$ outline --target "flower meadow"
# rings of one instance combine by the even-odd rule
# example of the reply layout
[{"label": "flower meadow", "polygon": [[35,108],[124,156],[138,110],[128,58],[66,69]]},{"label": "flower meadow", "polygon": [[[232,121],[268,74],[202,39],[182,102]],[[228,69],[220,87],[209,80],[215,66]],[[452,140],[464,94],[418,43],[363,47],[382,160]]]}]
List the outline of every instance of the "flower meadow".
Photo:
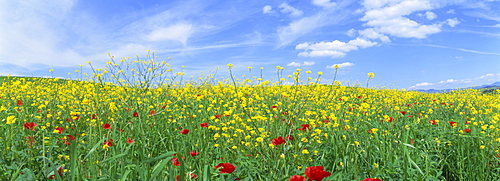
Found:
[{"label": "flower meadow", "polygon": [[289,180],[293,181],[346,180],[500,180],[500,94],[494,92],[486,94],[472,89],[432,94],[401,90],[368,88],[370,80],[376,75],[369,72],[365,86],[342,86],[340,82],[335,81],[339,67],[335,67],[335,76],[330,84],[320,84],[322,73],[314,74],[298,69],[290,76],[282,76],[283,67],[276,67],[276,79],[264,80],[262,75],[235,77],[232,72],[233,64],[228,65],[229,75],[220,79],[214,74],[200,75],[198,79],[186,79],[183,72],[174,73],[167,61],[158,62],[153,54],[148,53],[146,60],[125,58],[115,61],[112,55],[103,69],[96,68],[89,62],[93,72],[88,74],[77,71],[75,79],[8,77],[0,79],[0,180]]}]

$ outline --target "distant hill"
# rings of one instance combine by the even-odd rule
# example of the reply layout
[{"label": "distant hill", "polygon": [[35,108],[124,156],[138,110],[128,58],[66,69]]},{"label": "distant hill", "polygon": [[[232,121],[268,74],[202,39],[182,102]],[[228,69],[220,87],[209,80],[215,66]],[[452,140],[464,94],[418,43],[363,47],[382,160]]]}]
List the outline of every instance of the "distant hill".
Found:
[{"label": "distant hill", "polygon": [[[414,90],[419,92],[434,93],[439,93],[450,92],[450,91],[463,89],[464,88],[461,88],[457,89],[446,89],[438,90],[434,89],[422,90]],[[475,89],[484,89],[495,88],[500,87],[500,82],[493,82],[495,83],[480,86],[472,87],[470,88]]]}]

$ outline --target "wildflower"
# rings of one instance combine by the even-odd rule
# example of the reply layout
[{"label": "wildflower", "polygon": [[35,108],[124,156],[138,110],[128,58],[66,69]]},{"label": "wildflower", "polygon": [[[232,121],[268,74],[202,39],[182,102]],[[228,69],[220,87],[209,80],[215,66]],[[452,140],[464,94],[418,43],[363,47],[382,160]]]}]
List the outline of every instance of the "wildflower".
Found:
[{"label": "wildflower", "polygon": [[67,135],[67,137],[71,140],[69,141],[74,141],[75,138],[71,135]]},{"label": "wildflower", "polygon": [[11,124],[15,123],[16,119],[16,117],[14,116],[8,116],[6,120],[6,124]]},{"label": "wildflower", "polygon": [[457,123],[453,121],[449,121],[450,126],[455,127],[457,126]]},{"label": "wildflower", "polygon": [[64,128],[62,127],[58,127],[52,132],[60,134],[64,131]]},{"label": "wildflower", "polygon": [[369,129],[368,132],[369,133],[374,133],[374,134],[379,130],[376,128],[371,128],[373,129]]},{"label": "wildflower", "polygon": [[139,114],[136,112],[134,112],[133,115],[133,117],[139,117]]},{"label": "wildflower", "polygon": [[171,160],[173,165],[176,166],[180,166],[180,162],[179,162],[178,158],[172,158],[172,160]]},{"label": "wildflower", "polygon": [[273,139],[272,142],[273,145],[280,145],[285,143],[286,142],[280,135],[280,137]]},{"label": "wildflower", "polygon": [[463,132],[470,133],[471,131],[471,129],[467,128],[463,130],[465,131]]},{"label": "wildflower", "polygon": [[23,101],[21,100],[17,100],[17,106],[22,106],[23,105]]},{"label": "wildflower", "polygon": [[400,111],[401,114],[404,115],[408,112],[405,111]]},{"label": "wildflower", "polygon": [[36,123],[32,122],[26,122],[28,123],[24,123],[23,127],[26,129],[30,129],[30,130],[34,131],[34,128],[38,125]]},{"label": "wildflower", "polygon": [[130,144],[134,142],[136,142],[130,138],[128,138],[127,141],[128,144]]},{"label": "wildflower", "polygon": [[[236,167],[230,163],[219,163],[216,167],[215,165],[215,169],[219,169],[220,173],[232,173],[235,169]],[[220,169],[218,168],[223,167]]]},{"label": "wildflower", "polygon": [[196,151],[192,151],[191,150],[190,155],[194,157],[195,156],[199,155],[200,154]]},{"label": "wildflower", "polygon": [[381,181],[381,179],[375,178],[367,178],[362,181]]},{"label": "wildflower", "polygon": [[323,166],[314,166],[306,168],[305,173],[305,174],[309,179],[310,180],[316,181],[320,181],[325,178],[330,176],[331,174],[330,172],[324,171],[324,170]]},{"label": "wildflower", "polygon": [[151,110],[150,112],[150,116],[155,116],[157,114],[155,110]]},{"label": "wildflower", "polygon": [[107,123],[106,123],[101,126],[105,129],[112,129],[112,127]]},{"label": "wildflower", "polygon": [[291,135],[289,135],[285,137],[287,138],[285,139],[293,141],[293,136]]},{"label": "wildflower", "polygon": [[300,175],[295,175],[291,177],[290,177],[289,181],[306,181],[306,178]]},{"label": "wildflower", "polygon": [[437,121],[435,120],[429,120],[429,124],[430,123],[434,125],[437,125]]},{"label": "wildflower", "polygon": [[309,151],[306,149],[305,149],[301,151],[303,152],[301,153],[305,154],[309,154]]},{"label": "wildflower", "polygon": [[107,148],[113,146],[113,142],[112,144],[113,139],[109,139],[109,140],[104,142],[103,148],[107,150]]},{"label": "wildflower", "polygon": [[208,127],[208,123],[200,123],[200,126],[203,128]]},{"label": "wildflower", "polygon": [[[63,173],[63,170],[62,169],[64,168],[60,167],[57,172],[59,175],[60,176],[62,177]],[[55,175],[51,175],[50,177],[49,175],[49,179],[55,179]]]},{"label": "wildflower", "polygon": [[180,131],[180,133],[185,135],[189,133],[189,130],[188,129],[184,129]]},{"label": "wildflower", "polygon": [[308,129],[310,129],[310,125],[306,124],[302,124],[301,126],[303,127],[296,129],[302,131]]},{"label": "wildflower", "polygon": [[370,79],[374,77],[375,76],[374,73],[371,72],[367,74]]}]

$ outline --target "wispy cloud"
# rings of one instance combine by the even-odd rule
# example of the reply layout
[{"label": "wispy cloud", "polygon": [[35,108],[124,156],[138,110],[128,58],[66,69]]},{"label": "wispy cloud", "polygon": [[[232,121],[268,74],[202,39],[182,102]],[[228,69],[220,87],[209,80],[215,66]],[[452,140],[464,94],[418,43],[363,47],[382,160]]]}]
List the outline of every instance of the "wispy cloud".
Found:
[{"label": "wispy cloud", "polygon": [[479,86],[485,84],[489,84],[495,82],[500,81],[500,74],[494,74],[490,73],[476,78],[460,79],[450,79],[444,80],[437,82],[434,83],[424,82],[416,84],[412,86],[408,88],[412,90],[415,89],[439,89],[460,88],[464,88],[474,86]]},{"label": "wispy cloud", "polygon": [[286,65],[289,66],[296,67],[307,66],[311,66],[315,64],[315,62],[311,62],[306,61],[302,62],[304,63],[292,62]]},{"label": "wispy cloud", "polygon": [[268,5],[265,5],[262,9],[263,14],[269,14],[274,12],[272,6]]},{"label": "wispy cloud", "polygon": [[349,1],[342,1],[339,3],[337,3],[329,8],[324,8],[316,13],[312,15],[293,21],[286,26],[279,27],[277,32],[278,36],[278,47],[282,47],[288,45],[293,42],[298,38],[302,36],[306,35],[314,30],[325,26],[330,25],[336,24],[343,21],[349,17],[353,13],[343,8],[353,3]]},{"label": "wispy cloud", "polygon": [[491,55],[500,55],[500,53],[494,52],[486,52],[474,50],[467,49],[461,48],[457,48],[445,46],[438,45],[426,44],[421,44],[419,45],[426,46],[439,48],[450,49],[457,50],[465,52],[480,54]]},{"label": "wispy cloud", "polygon": [[284,2],[278,7],[280,10],[280,12],[284,13],[288,13],[292,16],[300,16],[304,13],[302,11],[295,8],[291,6],[285,2]]},{"label": "wispy cloud", "polygon": [[334,64],[330,66],[326,66],[326,68],[331,68],[331,69],[335,68],[335,65],[339,66],[339,68],[345,68],[353,66],[355,66],[355,64],[350,62],[345,62],[338,64]]},{"label": "wispy cloud", "polygon": [[302,43],[296,46],[296,50],[304,50],[298,54],[298,56],[309,57],[324,57],[339,58],[345,56],[347,52],[354,50],[358,50],[360,48],[365,48],[375,46],[378,44],[376,42],[372,42],[361,38],[357,38],[348,42],[343,42],[336,40],[330,42],[308,43]]}]

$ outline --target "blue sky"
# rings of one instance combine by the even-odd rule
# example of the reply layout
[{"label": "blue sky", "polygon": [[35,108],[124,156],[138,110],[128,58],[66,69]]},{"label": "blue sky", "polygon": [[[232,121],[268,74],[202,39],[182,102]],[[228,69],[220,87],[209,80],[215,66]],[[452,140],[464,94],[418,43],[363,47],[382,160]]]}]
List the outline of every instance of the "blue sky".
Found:
[{"label": "blue sky", "polygon": [[284,74],[290,74],[298,68],[315,72],[322,71],[325,82],[332,81],[335,63],[340,66],[337,79],[345,84],[366,81],[368,72],[376,74],[369,85],[380,87],[415,89],[444,89],[489,84],[500,80],[500,0],[338,0],[309,0],[291,1],[233,0],[229,1],[205,0],[154,1],[122,0],[99,1],[95,0],[64,0],[50,1],[28,0],[5,0],[0,3],[0,75],[39,76],[50,76],[49,69],[54,69],[54,76],[65,77],[90,61],[97,66],[103,66],[110,53],[116,57],[143,56],[149,50],[154,51],[161,61],[170,58],[175,71],[182,71],[189,75],[197,76],[201,70],[206,73],[220,67],[219,75],[227,74],[227,64],[231,62],[237,75],[249,74],[247,67],[254,67],[250,76],[257,76],[260,67],[264,67],[265,78],[274,78],[277,66],[285,67]]}]

